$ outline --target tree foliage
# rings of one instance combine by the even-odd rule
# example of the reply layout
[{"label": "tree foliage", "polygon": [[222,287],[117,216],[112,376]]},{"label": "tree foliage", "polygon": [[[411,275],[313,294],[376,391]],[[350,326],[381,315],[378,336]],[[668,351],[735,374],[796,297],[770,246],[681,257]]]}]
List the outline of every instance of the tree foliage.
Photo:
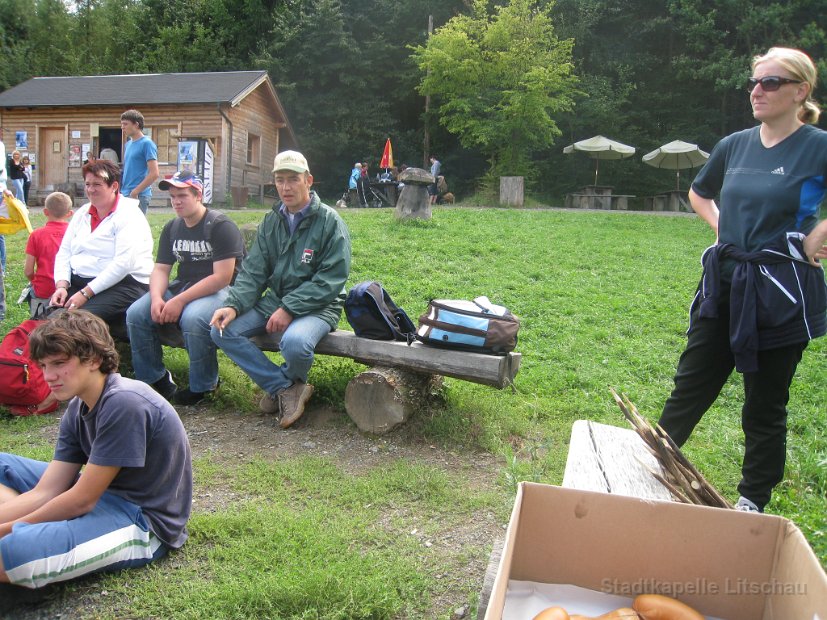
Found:
[{"label": "tree foliage", "polygon": [[[439,154],[453,191],[463,193],[483,174],[524,174],[535,177],[534,191],[555,199],[590,180],[594,168],[584,155],[563,155],[562,146],[600,133],[637,147],[639,156],[674,138],[698,143],[708,151],[723,135],[753,124],[743,83],[752,57],[773,45],[798,46],[819,62],[822,80],[815,98],[825,101],[827,72],[827,0],[389,0],[0,0],[0,91],[35,76],[267,69],[326,196],[342,191],[354,160],[378,162],[386,136],[391,136],[397,161],[423,166],[423,135],[428,128],[431,150]],[[601,166],[601,179],[624,193],[646,195],[672,186],[673,175],[644,166],[638,157]],[[424,114],[424,93],[431,93],[431,113]],[[428,40],[429,14],[437,30]],[[423,78],[420,67],[432,70]]]},{"label": "tree foliage", "polygon": [[554,142],[560,134],[555,118],[558,113],[572,109],[575,80],[571,58],[573,40],[560,40],[556,37],[550,14],[553,4],[540,7],[531,0],[513,0],[490,11],[486,0],[475,0],[472,15],[458,15],[433,34],[426,44],[415,48],[414,57],[424,75],[419,89],[422,94],[435,96],[440,122],[468,148],[477,147],[488,156],[491,175],[531,175],[532,154]]}]

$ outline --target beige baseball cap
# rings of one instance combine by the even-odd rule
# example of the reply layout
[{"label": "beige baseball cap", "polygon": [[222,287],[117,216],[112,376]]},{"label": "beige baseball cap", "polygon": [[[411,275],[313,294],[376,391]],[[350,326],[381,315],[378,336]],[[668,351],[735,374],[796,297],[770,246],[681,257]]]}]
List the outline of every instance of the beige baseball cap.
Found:
[{"label": "beige baseball cap", "polygon": [[274,160],[273,172],[284,170],[294,171],[300,173],[309,173],[309,167],[306,158],[300,153],[296,151],[288,150],[277,154]]}]

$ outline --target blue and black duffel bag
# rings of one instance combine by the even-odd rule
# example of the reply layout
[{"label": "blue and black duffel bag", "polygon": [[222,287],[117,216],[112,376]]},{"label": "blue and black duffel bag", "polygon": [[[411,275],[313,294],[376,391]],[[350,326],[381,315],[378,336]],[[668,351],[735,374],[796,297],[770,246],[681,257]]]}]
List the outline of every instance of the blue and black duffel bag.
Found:
[{"label": "blue and black duffel bag", "polygon": [[417,330],[417,339],[425,344],[491,354],[505,354],[515,349],[519,327],[519,319],[506,308],[491,303],[487,297],[478,297],[474,301],[456,300],[432,300],[429,304],[427,311],[419,317],[419,326]]}]

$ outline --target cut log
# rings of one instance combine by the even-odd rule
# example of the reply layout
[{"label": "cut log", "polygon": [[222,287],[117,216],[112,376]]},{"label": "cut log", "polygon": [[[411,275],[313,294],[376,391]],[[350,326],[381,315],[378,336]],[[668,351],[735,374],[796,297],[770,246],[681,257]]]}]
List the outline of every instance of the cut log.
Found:
[{"label": "cut log", "polygon": [[412,414],[423,406],[438,387],[442,377],[416,373],[388,367],[374,367],[354,377],[348,384],[345,396],[345,407],[348,414],[362,432],[382,434],[405,422]]},{"label": "cut log", "polygon": [[524,178],[520,176],[516,177],[500,177],[500,204],[506,206],[522,207],[524,204]]}]

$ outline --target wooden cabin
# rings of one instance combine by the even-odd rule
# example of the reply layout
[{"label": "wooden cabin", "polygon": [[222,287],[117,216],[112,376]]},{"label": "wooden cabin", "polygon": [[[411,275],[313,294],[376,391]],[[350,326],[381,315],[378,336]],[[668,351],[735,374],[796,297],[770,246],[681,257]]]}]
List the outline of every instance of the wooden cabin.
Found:
[{"label": "wooden cabin", "polygon": [[[230,72],[118,75],[74,77],[36,77],[0,93],[0,125],[7,152],[11,153],[15,148],[34,162],[30,201],[33,205],[55,189],[69,187],[82,191],[81,167],[90,152],[98,158],[104,149],[111,149],[121,162],[126,139],[120,129],[120,114],[127,109],[138,109],[145,117],[144,132],[158,145],[158,159],[161,176],[170,176],[179,167],[197,169],[211,190],[208,202],[224,206],[233,198],[236,203],[244,202],[247,196],[263,202],[266,187],[272,187],[272,163],[277,151],[297,147],[297,141],[273,85],[265,71],[236,71]],[[152,190],[152,206],[167,205],[167,194],[155,185]]]}]

